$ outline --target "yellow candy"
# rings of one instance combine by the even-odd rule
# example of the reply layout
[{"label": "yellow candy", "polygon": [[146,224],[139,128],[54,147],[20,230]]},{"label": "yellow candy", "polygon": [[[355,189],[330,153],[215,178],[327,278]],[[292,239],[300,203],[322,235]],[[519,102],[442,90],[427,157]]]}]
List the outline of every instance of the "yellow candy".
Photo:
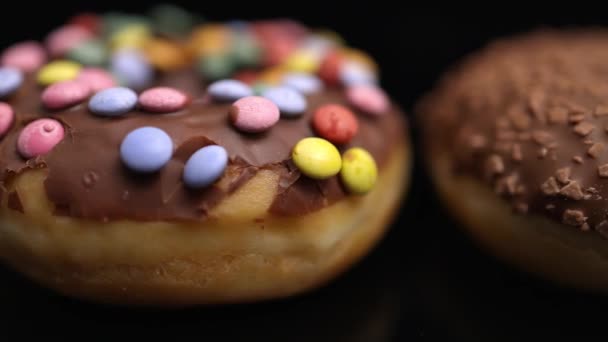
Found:
[{"label": "yellow candy", "polygon": [[176,43],[161,39],[155,39],[147,42],[144,47],[144,51],[150,63],[162,71],[168,71],[177,69],[186,65],[189,61],[189,57],[182,47]]},{"label": "yellow candy", "polygon": [[76,78],[81,68],[81,65],[75,62],[66,60],[57,60],[47,64],[40,69],[37,75],[37,79],[40,84],[45,86],[54,83],[62,81],[71,80]]},{"label": "yellow candy", "polygon": [[207,24],[194,30],[188,42],[188,47],[191,53],[196,56],[205,56],[222,54],[226,52],[230,45],[232,37],[230,31],[225,26],[217,24]]},{"label": "yellow candy", "polygon": [[317,57],[309,51],[300,50],[302,51],[297,51],[288,56],[284,63],[284,67],[288,70],[296,72],[309,73],[315,73],[319,66],[319,62]]},{"label": "yellow candy", "polygon": [[296,144],[292,151],[292,158],[295,164],[302,173],[311,178],[318,179],[325,179],[333,176],[340,172],[342,164],[340,153],[335,146],[325,139],[314,137],[309,137],[301,140]]},{"label": "yellow candy", "polygon": [[378,66],[374,60],[374,59],[364,52],[360,50],[349,48],[344,48],[340,50],[343,55],[348,60],[354,61],[359,63],[369,68],[370,71],[377,72],[378,70]]},{"label": "yellow candy", "polygon": [[334,43],[338,45],[344,45],[345,43],[344,39],[336,32],[332,30],[326,29],[320,29],[315,32],[317,35]]},{"label": "yellow candy", "polygon": [[377,166],[372,156],[365,150],[361,148],[351,148],[342,155],[342,167],[340,174],[343,183],[350,192],[356,194],[363,194],[372,189],[376,182],[377,178]]},{"label": "yellow candy", "polygon": [[110,44],[112,48],[116,50],[124,48],[142,48],[151,37],[150,29],[147,25],[139,24],[133,24],[127,26],[114,34],[112,36],[110,39]]},{"label": "yellow candy", "polygon": [[278,85],[282,81],[283,77],[287,71],[284,66],[276,66],[264,69],[258,76],[258,81],[272,85]]}]

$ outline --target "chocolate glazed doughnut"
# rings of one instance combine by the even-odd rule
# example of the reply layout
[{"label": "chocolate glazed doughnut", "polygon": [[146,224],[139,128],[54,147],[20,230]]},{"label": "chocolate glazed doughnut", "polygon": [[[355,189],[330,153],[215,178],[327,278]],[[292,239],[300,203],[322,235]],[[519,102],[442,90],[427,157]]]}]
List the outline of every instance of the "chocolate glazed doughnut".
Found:
[{"label": "chocolate glazed doughnut", "polygon": [[603,291],[608,290],[608,204],[608,156],[607,152],[608,84],[606,77],[608,50],[608,32],[603,30],[552,31],[548,30],[496,42],[470,57],[444,77],[435,90],[419,103],[418,114],[424,128],[424,140],[430,168],[440,194],[454,214],[480,243],[501,257],[531,272],[570,286]]},{"label": "chocolate glazed doughnut", "polygon": [[[49,35],[44,45],[32,41],[9,47],[2,55],[0,72],[18,73],[14,86],[0,80],[0,92],[9,110],[0,109],[0,115],[12,120],[0,142],[0,258],[9,265],[33,279],[68,296],[117,304],[174,306],[255,301],[289,296],[313,289],[333,279],[367,253],[382,236],[398,206],[409,176],[409,143],[403,114],[376,85],[375,63],[363,53],[340,45],[330,35],[314,32],[294,22],[283,20],[222,25],[218,24],[193,25],[182,31],[187,12],[172,11],[167,15],[178,16],[180,25],[167,27],[172,20],[111,14],[103,17],[90,14],[79,16]],[[281,118],[259,133],[246,133],[229,117],[238,109],[253,124],[265,119],[263,107],[238,107],[234,100],[250,103],[269,89],[281,88],[266,104],[281,113]],[[357,128],[347,134],[348,141],[331,144],[332,134],[347,127],[335,116],[329,132],[313,130],[312,118],[318,108],[329,103],[355,115]],[[196,165],[194,175],[209,178],[211,184],[197,185],[184,176],[184,170],[197,153],[212,145],[226,152],[227,160],[208,158]],[[170,142],[145,134],[125,152],[126,137],[142,127],[152,127]],[[294,146],[312,136],[323,143],[304,150],[305,156],[293,154]],[[154,88],[136,104],[130,91],[118,85],[138,91]],[[324,168],[328,162],[343,166],[328,174]],[[97,43],[96,51],[77,54]],[[169,151],[169,160],[162,160],[161,151]],[[154,165],[154,169],[143,169],[133,165]],[[109,55],[93,57],[97,50]],[[337,152],[328,155],[322,147]],[[94,95],[104,99],[86,99]]]}]

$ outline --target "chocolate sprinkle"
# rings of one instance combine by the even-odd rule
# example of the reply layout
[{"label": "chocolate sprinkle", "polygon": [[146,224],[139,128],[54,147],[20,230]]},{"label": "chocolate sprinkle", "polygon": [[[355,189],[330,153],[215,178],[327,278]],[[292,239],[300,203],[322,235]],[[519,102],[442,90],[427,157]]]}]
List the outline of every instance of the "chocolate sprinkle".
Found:
[{"label": "chocolate sprinkle", "polygon": [[[587,30],[545,30],[499,41],[470,56],[444,76],[433,91],[418,104],[417,110],[424,131],[422,135],[431,154],[451,157],[450,169],[457,176],[471,177],[486,184],[514,208],[527,204],[527,213],[545,216],[555,221],[580,228],[600,231],[607,236],[608,160],[606,149],[608,142],[608,79],[606,75],[608,64],[608,29]],[[455,138],[465,125],[472,132],[484,136],[488,147],[473,151]],[[526,188],[525,192],[514,192],[503,177],[487,177],[489,170],[498,169],[495,162],[489,160],[502,160],[501,175],[518,174],[517,185]],[[437,136],[437,130],[445,133]]]}]

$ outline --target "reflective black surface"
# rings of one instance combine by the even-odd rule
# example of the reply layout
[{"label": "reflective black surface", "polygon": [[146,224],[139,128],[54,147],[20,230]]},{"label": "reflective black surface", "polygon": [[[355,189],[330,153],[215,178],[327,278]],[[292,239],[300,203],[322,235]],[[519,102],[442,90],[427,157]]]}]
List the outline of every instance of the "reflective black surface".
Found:
[{"label": "reflective black surface", "polygon": [[[422,152],[418,150],[412,187],[389,234],[367,259],[338,280],[318,291],[294,299],[260,304],[170,311],[140,310],[99,306],[61,297],[38,287],[7,269],[0,267],[0,332],[7,337],[11,333],[53,335],[71,335],[80,339],[103,338],[163,336],[181,340],[193,339],[204,341],[230,340],[301,341],[494,341],[603,339],[608,306],[606,298],[560,288],[512,269],[480,250],[447,215],[435,196],[423,169]],[[555,10],[512,9],[514,5],[467,11],[454,12],[449,9],[401,9],[392,5],[378,4],[363,8],[352,5],[323,5],[313,2],[303,6],[262,6],[258,3],[239,6],[229,6],[197,4],[189,6],[215,19],[293,16],[313,26],[333,27],[353,45],[366,49],[378,58],[383,70],[383,83],[391,94],[410,112],[416,99],[431,88],[437,77],[455,61],[495,37],[516,33],[546,25],[593,24],[607,23],[603,10],[566,8]],[[8,21],[0,22],[2,47],[11,41],[40,37],[71,14],[84,10],[105,10],[113,8],[140,9],[143,2],[109,2],[84,4],[72,1],[37,9],[47,14],[26,30],[18,30]],[[16,4],[14,18],[22,18],[34,7]],[[412,133],[417,138],[416,124]]]}]

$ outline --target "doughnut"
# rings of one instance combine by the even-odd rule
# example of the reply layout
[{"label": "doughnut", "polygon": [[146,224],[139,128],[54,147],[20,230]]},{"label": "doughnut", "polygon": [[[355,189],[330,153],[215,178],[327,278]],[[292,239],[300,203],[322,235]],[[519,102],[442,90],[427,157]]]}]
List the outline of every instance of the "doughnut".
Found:
[{"label": "doughnut", "polygon": [[608,82],[605,76],[608,65],[608,31],[600,29],[547,29],[496,41],[466,58],[440,80],[434,89],[417,103],[416,114],[423,130],[422,137],[428,168],[440,196],[453,215],[481,247],[522,270],[561,286],[588,291],[607,292],[608,286],[608,149]]},{"label": "doughnut", "polygon": [[384,235],[399,207],[409,181],[410,151],[406,117],[379,85],[378,65],[364,52],[348,47],[328,31],[316,31],[289,19],[204,23],[194,14],[170,6],[171,10],[152,10],[148,16],[115,13],[79,15],[49,34],[45,40],[15,43],[0,54],[0,257],[3,263],[54,292],[88,301],[121,305],[173,307],[262,301],[303,294],[330,282],[362,259]]}]

